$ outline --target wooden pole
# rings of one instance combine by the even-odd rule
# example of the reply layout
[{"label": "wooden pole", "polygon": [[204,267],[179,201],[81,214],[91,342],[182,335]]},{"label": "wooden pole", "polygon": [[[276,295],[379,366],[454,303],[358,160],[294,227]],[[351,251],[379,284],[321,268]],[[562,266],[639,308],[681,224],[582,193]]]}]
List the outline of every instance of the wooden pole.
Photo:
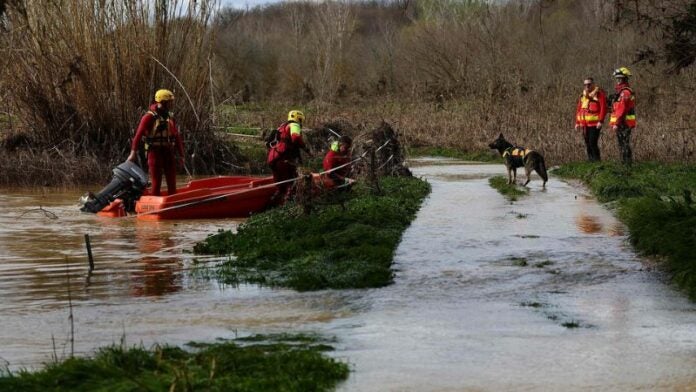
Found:
[{"label": "wooden pole", "polygon": [[89,265],[89,272],[92,272],[94,269],[94,262],[91,247],[90,241],[89,234],[85,234],[84,236],[85,238],[85,242],[87,250]]}]

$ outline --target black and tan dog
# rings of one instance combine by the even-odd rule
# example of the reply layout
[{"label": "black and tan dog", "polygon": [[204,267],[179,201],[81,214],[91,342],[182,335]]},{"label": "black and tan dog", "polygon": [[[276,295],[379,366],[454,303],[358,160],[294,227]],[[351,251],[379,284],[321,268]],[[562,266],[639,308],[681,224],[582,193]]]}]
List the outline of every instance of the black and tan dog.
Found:
[{"label": "black and tan dog", "polygon": [[496,140],[489,144],[489,148],[497,150],[504,159],[508,174],[508,184],[516,183],[516,169],[524,166],[527,178],[524,187],[530,182],[530,177],[532,170],[536,171],[538,175],[542,178],[544,187],[548,180],[548,176],[544,159],[542,155],[535,151],[515,146],[506,140],[501,133]]}]

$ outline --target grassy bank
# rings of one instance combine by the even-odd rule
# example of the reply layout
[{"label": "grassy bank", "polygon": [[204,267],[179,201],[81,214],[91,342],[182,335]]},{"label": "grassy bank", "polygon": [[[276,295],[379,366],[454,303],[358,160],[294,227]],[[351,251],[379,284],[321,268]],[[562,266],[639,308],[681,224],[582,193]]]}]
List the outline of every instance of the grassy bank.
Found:
[{"label": "grassy bank", "polygon": [[359,186],[353,189],[349,199],[342,205],[334,204],[318,205],[316,210],[309,216],[302,215],[293,207],[278,208],[252,217],[234,234],[229,231],[219,233],[196,245],[194,251],[199,254],[235,254],[236,258],[230,260],[212,273],[220,280],[227,283],[251,282],[265,285],[289,287],[299,290],[315,290],[329,288],[355,288],[378,287],[389,284],[392,279],[391,265],[394,252],[403,232],[415,216],[423,200],[430,190],[430,185],[420,179],[386,177],[381,180],[382,195],[372,195],[366,187]]},{"label": "grassy bank", "polygon": [[349,372],[348,365],[325,356],[322,352],[332,349],[315,337],[303,335],[281,335],[277,336],[258,336],[236,342],[229,342],[210,344],[190,344],[194,351],[188,351],[175,347],[162,346],[148,350],[141,348],[126,348],[115,346],[100,349],[93,358],[71,358],[59,363],[49,365],[42,371],[0,375],[0,390],[9,392],[18,391],[189,391],[197,390],[216,391],[238,390],[242,391],[267,391],[272,390],[295,391],[320,391],[333,389],[338,382],[347,379]]},{"label": "grassy bank", "polygon": [[693,200],[696,195],[696,166],[680,164],[660,164],[647,162],[635,164],[630,168],[614,163],[575,163],[564,165],[553,173],[562,177],[580,179],[585,182],[600,201],[617,203],[619,217],[625,222],[629,230],[631,243],[641,252],[650,256],[658,256],[666,262],[666,267],[672,272],[675,282],[687,292],[692,299],[696,300],[696,254],[693,250],[693,246],[696,242],[696,205]]}]

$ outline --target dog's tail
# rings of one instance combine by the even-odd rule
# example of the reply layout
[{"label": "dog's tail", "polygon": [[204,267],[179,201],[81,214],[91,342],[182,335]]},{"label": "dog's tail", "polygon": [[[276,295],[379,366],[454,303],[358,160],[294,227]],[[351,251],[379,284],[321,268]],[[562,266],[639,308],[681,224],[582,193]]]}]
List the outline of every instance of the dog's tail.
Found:
[{"label": "dog's tail", "polygon": [[544,157],[540,154],[539,155],[539,159],[538,163],[537,172],[543,180],[544,184],[548,181],[548,176],[547,169],[545,163]]}]

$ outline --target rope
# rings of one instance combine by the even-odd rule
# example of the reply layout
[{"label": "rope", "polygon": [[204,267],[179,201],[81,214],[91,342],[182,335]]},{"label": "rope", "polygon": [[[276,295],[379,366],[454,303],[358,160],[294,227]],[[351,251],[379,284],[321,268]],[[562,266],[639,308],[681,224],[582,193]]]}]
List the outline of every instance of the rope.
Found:
[{"label": "rope", "polygon": [[383,168],[394,156],[394,154],[392,154],[383,164],[379,166],[376,170],[379,170]]}]

